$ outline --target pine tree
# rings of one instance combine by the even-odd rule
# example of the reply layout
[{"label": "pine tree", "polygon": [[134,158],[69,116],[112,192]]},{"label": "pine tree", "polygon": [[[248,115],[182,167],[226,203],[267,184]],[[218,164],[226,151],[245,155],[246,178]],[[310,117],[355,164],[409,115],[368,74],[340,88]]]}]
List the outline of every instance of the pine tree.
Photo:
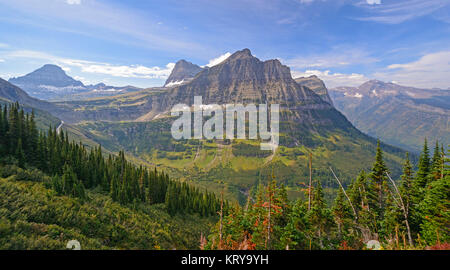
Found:
[{"label": "pine tree", "polygon": [[443,154],[445,153],[441,152],[438,141],[436,141],[436,145],[435,146],[433,155],[431,163],[431,174],[430,181],[433,181],[438,179],[441,178],[442,174],[444,160],[443,159]]},{"label": "pine tree", "polygon": [[[430,183],[429,184],[426,189],[424,198],[419,206],[424,219],[420,225],[422,238],[429,244],[432,245],[438,243],[450,242],[450,170],[447,164],[447,167],[444,173],[444,177],[436,180]],[[450,161],[448,158],[446,162]]]},{"label": "pine tree", "polygon": [[385,202],[387,192],[387,175],[388,169],[384,162],[383,158],[383,154],[380,145],[379,139],[377,143],[377,148],[376,152],[375,161],[369,177],[371,181],[367,192],[369,201],[369,205],[372,211],[376,216],[377,220],[382,220],[384,212]]},{"label": "pine tree", "polygon": [[419,188],[424,188],[428,182],[431,169],[431,165],[429,156],[429,152],[427,144],[427,140],[425,138],[424,143],[423,150],[421,154],[419,159],[417,175],[415,183],[418,189]]},{"label": "pine tree", "polygon": [[334,216],[335,222],[337,226],[338,233],[337,237],[340,242],[345,241],[350,234],[350,229],[352,224],[353,216],[352,211],[348,202],[344,195],[343,191],[340,187],[336,198],[334,204],[332,211]]},{"label": "pine tree", "polygon": [[322,186],[319,180],[314,194],[311,211],[309,212],[309,216],[310,222],[313,226],[314,230],[313,235],[319,245],[319,248],[322,249],[326,248],[326,243],[328,240],[327,236],[330,229],[332,225],[332,218],[331,213],[329,209],[327,209],[324,197]]},{"label": "pine tree", "polygon": [[25,166],[25,154],[22,145],[22,140],[23,139],[19,138],[16,149],[15,156],[17,158],[18,162],[18,166],[22,168],[26,167]]}]

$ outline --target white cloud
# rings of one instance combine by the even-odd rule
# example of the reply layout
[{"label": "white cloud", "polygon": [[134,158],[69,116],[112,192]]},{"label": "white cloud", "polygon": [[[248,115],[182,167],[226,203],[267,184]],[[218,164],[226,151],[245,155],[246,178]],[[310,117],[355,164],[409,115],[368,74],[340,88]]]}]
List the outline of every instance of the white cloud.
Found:
[{"label": "white cloud", "polygon": [[117,77],[132,78],[161,79],[166,79],[170,74],[172,70],[176,63],[169,63],[163,68],[155,66],[156,67],[148,67],[140,65],[133,65],[129,66],[125,65],[114,65],[106,63],[101,63],[89,62],[73,60],[63,60],[64,64],[76,66],[80,67],[82,72],[102,74],[109,75]]},{"label": "white cloud", "polygon": [[210,61],[209,59],[209,63],[202,67],[211,67],[216,65],[219,64],[225,60],[230,56],[232,55],[230,54],[232,53],[228,52],[224,54],[219,56],[219,57],[211,59]]},{"label": "white cloud", "polygon": [[0,58],[0,63],[5,62],[5,60],[1,59]]},{"label": "white cloud", "polygon": [[381,4],[381,0],[366,0],[367,4],[372,5],[377,4],[377,5]]},{"label": "white cloud", "polygon": [[376,78],[387,81],[395,81],[403,85],[407,85],[424,88],[434,88],[434,87],[447,89],[450,85],[450,51],[442,51],[424,55],[417,60],[412,62],[401,64],[391,64],[384,70],[373,74]]},{"label": "white cloud", "polygon": [[368,64],[373,63],[379,60],[371,56],[365,51],[361,49],[355,48],[350,48],[343,46],[335,47],[331,52],[319,55],[313,55],[305,57],[303,56],[296,57],[291,59],[283,60],[287,65],[293,68],[300,69],[310,68],[319,69],[335,67],[350,66],[348,65]]},{"label": "white cloud", "polygon": [[170,74],[176,63],[169,63],[164,67],[157,67],[159,66],[150,67],[139,65],[118,65],[107,63],[58,57],[53,55],[37,51],[23,50],[16,51],[10,51],[0,55],[6,59],[11,58],[18,58],[39,59],[54,63],[60,66],[66,71],[70,71],[72,66],[80,68],[82,72],[89,73],[103,74],[116,77],[131,78],[160,79],[166,79]]},{"label": "white cloud", "polygon": [[324,71],[316,70],[307,70],[305,71],[291,71],[292,77],[294,78],[303,77],[307,77],[315,75],[321,79],[326,84],[327,88],[333,88],[339,86],[358,86],[365,82],[369,80],[365,75],[356,73],[349,74],[337,73],[333,73],[329,70]]},{"label": "white cloud", "polygon": [[79,5],[81,4],[81,0],[66,0],[66,3],[70,5]]}]

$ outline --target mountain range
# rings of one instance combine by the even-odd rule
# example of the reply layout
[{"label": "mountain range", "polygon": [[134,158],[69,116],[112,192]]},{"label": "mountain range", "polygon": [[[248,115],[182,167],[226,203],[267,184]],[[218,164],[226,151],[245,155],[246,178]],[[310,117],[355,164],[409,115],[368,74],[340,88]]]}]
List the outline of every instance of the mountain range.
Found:
[{"label": "mountain range", "polygon": [[337,87],[329,91],[334,104],[358,129],[374,137],[379,138],[386,142],[415,152],[419,151],[425,137],[430,141],[438,140],[445,145],[450,144],[450,91],[435,89],[421,89],[403,86],[393,83],[388,83],[376,80],[371,80],[357,87]]},{"label": "mountain range", "polygon": [[47,64],[30,73],[20,77],[10,78],[9,82],[19,87],[27,92],[30,96],[44,100],[75,100],[80,99],[114,95],[141,90],[140,88],[129,86],[120,87],[108,86],[103,83],[92,85],[85,85],[80,81],[74,79],[66,74],[66,72],[59,66],[51,64]]},{"label": "mountain range", "polygon": [[[307,165],[309,153],[312,154],[314,180],[321,180],[329,199],[337,185],[328,168],[333,167],[346,185],[362,169],[369,169],[375,152],[376,140],[359,131],[344,115],[337,110],[323,82],[315,76],[293,80],[289,67],[281,64],[279,60],[262,61],[252,55],[247,48],[233,54],[220,64],[207,68],[186,70],[196,65],[180,60],[170,76],[175,80],[184,82],[166,87],[144,89],[118,95],[84,99],[47,102],[31,97],[19,88],[5,81],[0,86],[0,96],[11,101],[17,100],[25,104],[30,103],[37,108],[46,110],[61,119],[70,138],[83,141],[87,145],[101,144],[107,152],[115,153],[123,149],[134,163],[163,168],[174,177],[217,192],[225,189],[227,198],[243,202],[250,191],[260,183],[269,181],[268,177],[273,169],[278,180],[288,187],[289,196],[302,196],[301,188],[309,177]],[[175,105],[181,103],[192,105],[194,96],[203,96],[203,104],[260,103],[280,103],[280,145],[275,153],[260,150],[258,140],[199,140],[173,140],[169,129],[175,119],[170,116],[170,109]],[[395,177],[399,175],[404,152],[398,148],[382,143],[386,161]],[[97,84],[91,89],[105,89],[107,85]]]},{"label": "mountain range", "polygon": [[[370,168],[376,145],[376,140],[360,132],[327,100],[323,87],[312,87],[324,83],[315,78],[310,78],[308,83],[313,90],[293,79],[289,68],[281,64],[279,60],[262,61],[252,55],[249,49],[244,49],[233,54],[220,64],[200,70],[193,78],[181,84],[162,88],[151,88],[124,94],[93,99],[53,102],[58,109],[58,117],[65,121],[65,127],[73,127],[86,138],[102,145],[105,149],[115,152],[124,149],[135,163],[152,165],[162,168],[175,177],[218,192],[224,188],[229,199],[245,200],[245,194],[261,182],[267,182],[272,169],[277,176],[277,180],[287,184],[290,196],[300,196],[302,183],[308,180],[308,170],[306,166],[309,153],[313,154],[314,180],[320,180],[327,187],[326,192],[330,197],[337,184],[330,175],[329,166],[333,166],[346,185],[359,170]],[[259,141],[249,140],[218,141],[174,140],[170,133],[170,127],[174,119],[169,113],[171,108],[176,104],[182,103],[192,105],[194,96],[203,96],[203,104],[256,103],[280,103],[280,146],[275,153],[259,150]],[[394,175],[399,175],[403,150],[383,144],[386,159],[389,163]]]}]

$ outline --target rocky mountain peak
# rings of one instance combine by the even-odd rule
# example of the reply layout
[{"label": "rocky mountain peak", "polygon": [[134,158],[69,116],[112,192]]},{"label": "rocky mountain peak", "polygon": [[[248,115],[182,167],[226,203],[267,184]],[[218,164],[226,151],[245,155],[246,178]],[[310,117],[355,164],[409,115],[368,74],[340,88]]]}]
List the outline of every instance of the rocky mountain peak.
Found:
[{"label": "rocky mountain peak", "polygon": [[251,53],[251,51],[247,48],[244,49],[239,51],[238,51],[234,53],[229,57],[226,60],[226,62],[234,61],[236,60],[245,59],[254,58],[254,57]]},{"label": "rocky mountain peak", "polygon": [[205,103],[227,104],[231,102],[238,103],[252,103],[267,102],[283,104],[286,106],[295,106],[306,103],[313,104],[320,104],[320,106],[330,106],[311,90],[296,83],[291,76],[289,67],[282,65],[278,59],[262,61],[252,55],[249,49],[244,49],[234,53],[223,62],[210,68],[205,69],[196,76],[191,82],[181,85],[175,87],[171,93],[171,97],[179,103],[191,104],[194,96],[202,96]]},{"label": "rocky mountain peak", "polygon": [[168,78],[165,83],[164,86],[169,87],[184,83],[189,81],[194,77],[201,71],[204,69],[199,66],[194,64],[183,59],[178,61],[177,62],[169,77]]}]

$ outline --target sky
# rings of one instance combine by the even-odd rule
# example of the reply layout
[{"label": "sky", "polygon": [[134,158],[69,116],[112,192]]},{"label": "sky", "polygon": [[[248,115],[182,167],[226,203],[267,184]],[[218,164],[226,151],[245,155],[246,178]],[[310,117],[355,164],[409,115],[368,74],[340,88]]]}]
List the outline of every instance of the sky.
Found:
[{"label": "sky", "polygon": [[47,63],[58,64],[71,76],[87,84],[104,83],[115,86],[132,85],[140,87],[162,86],[178,59],[183,59],[202,66],[217,64],[235,51],[248,48],[261,60],[278,59],[284,64],[290,67],[293,77],[316,75],[325,81],[327,87],[346,86],[357,86],[370,79],[374,79],[423,88],[450,88],[450,0],[219,0],[147,1],[131,0],[127,1],[109,0],[0,0],[0,77],[4,79],[24,75]]}]

